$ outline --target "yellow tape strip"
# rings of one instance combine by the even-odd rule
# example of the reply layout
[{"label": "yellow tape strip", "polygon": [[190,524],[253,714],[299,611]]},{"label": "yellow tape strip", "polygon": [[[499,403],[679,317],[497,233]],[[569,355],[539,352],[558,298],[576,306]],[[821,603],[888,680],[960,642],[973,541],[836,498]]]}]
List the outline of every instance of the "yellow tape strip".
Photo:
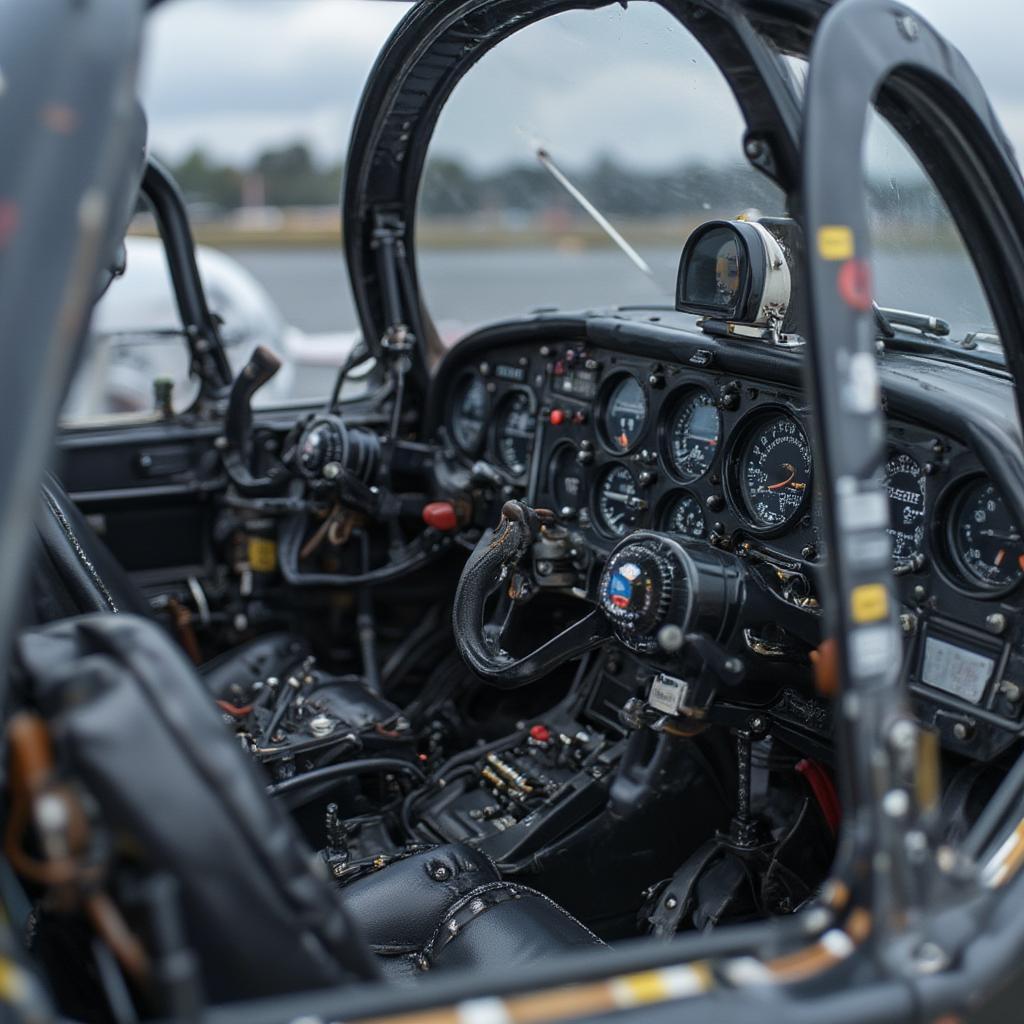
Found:
[{"label": "yellow tape strip", "polygon": [[851,614],[855,623],[860,624],[882,620],[888,615],[888,605],[887,592],[883,583],[875,584],[865,584],[855,587],[851,593]]},{"label": "yellow tape strip", "polygon": [[846,225],[824,225],[818,229],[817,241],[818,251],[821,258],[830,261],[843,261],[853,258],[855,251],[855,243],[852,229]]}]

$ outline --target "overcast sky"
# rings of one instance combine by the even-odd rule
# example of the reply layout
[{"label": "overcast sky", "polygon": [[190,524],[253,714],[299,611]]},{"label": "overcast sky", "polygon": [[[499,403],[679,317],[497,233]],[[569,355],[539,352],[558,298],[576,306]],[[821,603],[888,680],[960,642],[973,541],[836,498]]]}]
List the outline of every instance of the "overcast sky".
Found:
[{"label": "overcast sky", "polygon": [[[635,3],[625,12],[618,6],[594,12],[569,12],[520,32],[487,56],[459,86],[442,116],[435,146],[481,169],[528,158],[534,145],[544,143],[568,165],[579,165],[605,152],[638,166],[663,167],[694,157],[714,161],[737,157],[742,123],[717,71],[686,31],[653,4]],[[380,0],[178,0],[160,7],[150,21],[141,92],[150,118],[150,145],[165,158],[177,159],[197,146],[224,160],[242,163],[264,148],[305,140],[323,162],[342,159],[361,88],[380,46],[408,5]],[[914,6],[961,49],[977,70],[1018,153],[1024,153],[1024,74],[1019,53],[1024,27],[1024,0],[917,0]]]}]

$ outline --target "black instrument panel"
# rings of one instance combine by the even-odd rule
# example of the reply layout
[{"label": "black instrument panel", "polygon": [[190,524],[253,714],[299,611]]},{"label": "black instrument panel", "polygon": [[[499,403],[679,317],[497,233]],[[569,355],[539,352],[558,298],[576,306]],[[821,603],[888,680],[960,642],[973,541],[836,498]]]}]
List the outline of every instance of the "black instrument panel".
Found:
[{"label": "black instrument panel", "polygon": [[[456,438],[474,431],[449,419],[443,426],[461,457],[476,456],[495,468],[503,483],[502,498],[519,493],[537,507],[546,507],[592,551],[598,564],[621,539],[636,529],[663,530],[690,542],[716,545],[750,554],[805,580],[811,601],[822,541],[808,408],[797,380],[731,372],[701,350],[673,360],[585,341],[552,341],[499,345],[450,378],[455,395],[471,393],[465,376],[484,382],[488,425],[478,451],[465,451]],[[1013,741],[1024,701],[1024,660],[1016,655],[1017,612],[1024,597],[1024,540],[978,455],[941,429],[890,414],[888,478],[891,553],[906,640],[907,676],[920,718],[939,732],[945,745],[976,757],[993,757]],[[439,408],[455,409],[462,400],[453,397]],[[501,416],[501,409],[515,407],[518,416]]]}]

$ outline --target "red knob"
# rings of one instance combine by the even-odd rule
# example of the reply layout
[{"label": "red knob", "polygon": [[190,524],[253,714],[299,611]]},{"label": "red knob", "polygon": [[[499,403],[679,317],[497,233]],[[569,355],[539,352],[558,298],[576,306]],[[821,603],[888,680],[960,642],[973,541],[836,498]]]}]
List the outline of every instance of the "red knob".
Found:
[{"label": "red knob", "polygon": [[541,743],[545,743],[550,740],[551,735],[548,727],[542,724],[535,724],[530,728],[529,733],[530,737],[534,740]]},{"label": "red knob", "polygon": [[564,421],[565,417],[565,412],[559,408],[555,408],[551,410],[549,417],[550,423],[555,426],[561,425]]},{"label": "red knob", "polygon": [[447,501],[437,501],[426,504],[422,510],[422,519],[426,525],[443,532],[450,532],[458,526],[456,511],[452,503]]}]

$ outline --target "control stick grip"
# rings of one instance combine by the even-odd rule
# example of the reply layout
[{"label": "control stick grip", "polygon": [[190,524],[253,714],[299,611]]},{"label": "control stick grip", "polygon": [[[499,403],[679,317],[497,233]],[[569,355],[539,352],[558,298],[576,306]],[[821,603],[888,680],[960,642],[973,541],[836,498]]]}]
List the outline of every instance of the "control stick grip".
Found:
[{"label": "control stick grip", "polygon": [[601,612],[595,610],[533,651],[517,658],[502,649],[500,632],[492,626],[486,628],[483,620],[487,598],[503,584],[508,584],[512,572],[539,535],[541,524],[552,513],[532,509],[519,500],[505,502],[497,529],[484,533],[465,565],[455,596],[453,622],[456,646],[465,663],[478,675],[492,685],[510,690],[536,680],[558,665],[580,655],[605,641],[609,633],[608,621]]},{"label": "control stick grip", "polygon": [[235,379],[231,388],[225,422],[225,436],[230,446],[241,455],[244,462],[247,457],[252,418],[251,401],[256,392],[276,374],[282,365],[279,357],[269,348],[261,345],[256,347],[247,363]]}]

